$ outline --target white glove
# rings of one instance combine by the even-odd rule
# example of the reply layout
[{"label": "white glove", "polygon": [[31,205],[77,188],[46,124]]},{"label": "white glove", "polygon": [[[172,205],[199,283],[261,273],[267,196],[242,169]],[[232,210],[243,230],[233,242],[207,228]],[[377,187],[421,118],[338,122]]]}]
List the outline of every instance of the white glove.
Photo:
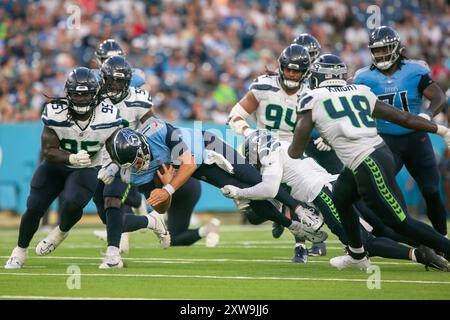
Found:
[{"label": "white glove", "polygon": [[117,172],[119,171],[119,166],[114,163],[110,163],[110,164],[104,167],[103,167],[99,170],[97,178],[102,181],[106,184],[111,184],[113,181]]},{"label": "white glove", "polygon": [[239,194],[241,189],[232,185],[225,185],[221,190],[224,195],[225,196],[229,198],[237,199],[241,198]]},{"label": "white glove", "polygon": [[320,137],[314,140],[314,144],[315,144],[317,149],[320,151],[330,151],[332,148],[324,141],[322,137]]},{"label": "white glove", "polygon": [[79,167],[89,167],[91,164],[91,160],[89,155],[86,150],[81,150],[76,154],[71,154],[69,157],[69,161],[71,165]]},{"label": "white glove", "polygon": [[449,128],[446,127],[441,125],[437,125],[438,128],[436,133],[443,137],[445,141],[446,142],[448,147],[450,148],[450,132]]}]

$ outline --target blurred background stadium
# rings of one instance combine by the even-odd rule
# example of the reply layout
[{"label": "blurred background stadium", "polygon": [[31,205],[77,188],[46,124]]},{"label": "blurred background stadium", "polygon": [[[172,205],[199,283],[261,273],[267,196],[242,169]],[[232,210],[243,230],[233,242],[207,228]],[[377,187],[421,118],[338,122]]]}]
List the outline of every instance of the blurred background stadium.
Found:
[{"label": "blurred background stadium", "polygon": [[[276,71],[278,54],[300,33],[309,32],[319,40],[325,53],[340,54],[349,67],[351,76],[356,69],[371,64],[370,54],[367,48],[368,31],[366,22],[370,14],[366,11],[369,5],[377,5],[381,11],[381,24],[392,26],[399,32],[408,57],[423,60],[429,63],[433,77],[450,97],[450,2],[446,0],[386,0],[370,1],[336,0],[329,1],[295,0],[278,1],[270,0],[171,0],[137,1],[121,0],[99,1],[86,0],[74,1],[26,1],[0,0],[0,211],[5,210],[22,213],[25,207],[31,177],[39,161],[40,135],[42,127],[39,118],[46,96],[62,95],[65,77],[76,66],[96,67],[94,52],[100,42],[112,37],[121,43],[132,66],[145,72],[145,88],[152,93],[156,115],[168,121],[187,125],[194,120],[206,121],[210,127],[223,130],[231,107],[244,95],[252,79],[269,69]],[[434,136],[433,141],[442,171],[442,192],[446,197],[448,210],[450,201],[450,154],[440,139]],[[205,188],[197,211],[234,211],[233,204],[215,191]],[[420,194],[412,179],[403,171],[398,178],[412,210],[419,214],[423,207]],[[434,120],[447,125],[447,115],[441,114]]]}]

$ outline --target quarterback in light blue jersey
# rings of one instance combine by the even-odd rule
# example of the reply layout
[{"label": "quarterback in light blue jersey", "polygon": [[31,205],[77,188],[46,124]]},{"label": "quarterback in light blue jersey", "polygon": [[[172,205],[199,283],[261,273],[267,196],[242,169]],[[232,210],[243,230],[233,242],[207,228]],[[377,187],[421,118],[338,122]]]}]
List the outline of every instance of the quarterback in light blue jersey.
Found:
[{"label": "quarterback in light blue jersey", "polygon": [[[383,26],[375,29],[370,35],[369,46],[372,56],[372,65],[361,69],[356,72],[354,78],[354,83],[366,85],[377,95],[378,99],[387,103],[400,110],[416,114],[429,120],[446,108],[447,104],[445,95],[441,88],[431,79],[430,70],[424,61],[407,59],[403,54],[403,50],[398,33],[390,27]],[[438,186],[439,182],[439,174],[434,152],[428,134],[405,128],[384,120],[376,120],[378,131],[394,155],[397,173],[404,164],[417,183],[427,204],[427,214],[432,223],[434,228],[442,234],[447,235],[446,210],[440,197]],[[423,96],[431,102],[426,111],[423,106]]]}]

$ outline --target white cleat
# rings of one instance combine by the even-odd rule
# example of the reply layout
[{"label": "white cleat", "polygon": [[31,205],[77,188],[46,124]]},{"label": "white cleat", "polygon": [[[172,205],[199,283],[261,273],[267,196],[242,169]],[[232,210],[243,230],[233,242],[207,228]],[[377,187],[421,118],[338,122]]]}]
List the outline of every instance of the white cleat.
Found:
[{"label": "white cleat", "polygon": [[99,269],[104,269],[123,268],[124,266],[124,264],[120,255],[121,254],[109,254],[107,253],[104,258],[101,264],[100,263]]},{"label": "white cleat", "polygon": [[207,223],[206,228],[206,247],[216,247],[218,244],[220,239],[219,232],[220,225],[221,223],[219,219],[213,218]]},{"label": "white cleat", "polygon": [[291,225],[288,229],[289,229],[296,239],[305,239],[313,243],[319,243],[325,241],[328,237],[328,235],[325,231],[319,230],[315,232],[308,232],[304,229],[304,225],[301,223],[297,221],[293,221]]},{"label": "white cleat", "polygon": [[163,215],[162,215],[155,211],[150,212],[152,213],[146,215],[149,221],[148,226],[148,228],[152,230],[157,236],[159,239],[162,248],[166,249],[170,247],[171,243],[171,237],[169,232],[164,221]]},{"label": "white cleat", "polygon": [[21,269],[24,264],[27,258],[27,249],[19,248],[21,247],[18,247],[14,248],[10,257],[6,263],[4,267],[6,269]]},{"label": "white cleat", "polygon": [[[129,252],[129,234],[127,233],[122,233],[120,243],[120,253],[123,253],[128,254]],[[99,239],[106,242],[107,240],[107,231],[105,230],[96,230],[92,233]]]},{"label": "white cleat", "polygon": [[353,258],[349,255],[344,255],[346,256],[340,256],[330,259],[330,264],[334,267],[335,267],[339,270],[341,270],[345,268],[357,268],[365,271],[370,267],[371,263],[370,259],[367,257],[362,258],[364,259],[357,260]]},{"label": "white cleat", "polygon": [[64,240],[67,236],[68,236],[69,232],[62,232],[59,228],[59,226],[58,226],[52,230],[47,236],[47,237],[40,241],[36,247],[36,254],[41,256],[46,255],[47,255],[55,250]]},{"label": "white cleat", "polygon": [[122,233],[120,243],[120,253],[128,254],[129,252],[129,233]]}]

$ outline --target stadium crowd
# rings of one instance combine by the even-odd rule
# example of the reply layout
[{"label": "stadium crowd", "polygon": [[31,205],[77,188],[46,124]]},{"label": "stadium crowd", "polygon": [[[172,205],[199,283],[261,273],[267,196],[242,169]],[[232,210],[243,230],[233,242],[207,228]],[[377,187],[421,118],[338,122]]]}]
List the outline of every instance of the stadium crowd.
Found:
[{"label": "stadium crowd", "polygon": [[[134,1],[124,0],[96,1],[91,0],[61,1],[0,0],[0,122],[38,121],[46,95],[57,96],[62,95],[65,77],[76,65],[97,68],[94,57],[95,48],[103,39],[114,38],[122,44],[133,67],[142,69],[146,77],[146,87],[152,93],[157,114],[170,121],[186,119],[207,120],[225,124],[230,109],[244,94],[253,78],[268,69],[276,71],[279,52],[299,34],[308,31],[318,38],[325,52],[340,54],[347,63],[351,74],[357,69],[371,62],[367,44],[368,39],[367,22],[371,14],[366,12],[369,5],[376,4],[381,10],[383,24],[394,26],[400,34],[408,56],[426,60],[430,65],[434,79],[446,90],[450,85],[450,6],[448,1],[388,0],[369,1],[339,0],[326,1],[300,0],[275,1],[271,0],[198,0],[194,1],[180,0],[165,1],[161,0]],[[78,21],[76,16],[78,9],[81,14]]]}]

